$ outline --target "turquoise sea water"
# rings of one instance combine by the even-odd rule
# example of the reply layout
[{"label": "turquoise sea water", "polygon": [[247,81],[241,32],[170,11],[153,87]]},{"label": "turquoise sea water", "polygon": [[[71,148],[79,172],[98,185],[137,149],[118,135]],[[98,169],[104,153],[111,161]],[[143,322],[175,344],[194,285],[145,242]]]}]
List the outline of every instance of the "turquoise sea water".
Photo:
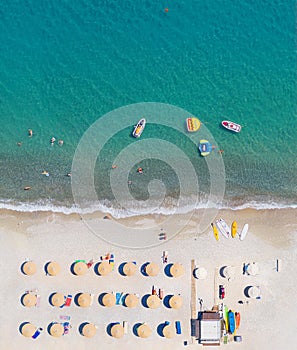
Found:
[{"label": "turquoise sea water", "polygon": [[[0,177],[0,195],[2,207],[30,208],[56,206],[56,211],[73,205],[70,177],[64,175],[70,172],[75,149],[87,129],[101,116],[119,107],[140,102],[160,102],[180,107],[198,117],[213,135],[219,148],[224,150],[223,157],[226,174],[226,188],[224,202],[217,205],[230,207],[247,206],[263,207],[296,205],[297,193],[296,179],[297,117],[296,40],[295,36],[296,10],[294,0],[264,1],[244,0],[235,2],[230,0],[132,1],[74,1],[20,1],[14,0],[2,5],[0,11],[0,113],[1,122]],[[146,171],[141,178],[132,167],[129,177],[133,183],[132,193],[137,200],[148,198],[147,185],[151,179],[157,178],[164,182],[169,196],[179,196],[179,180],[173,170],[159,161],[145,160],[141,164]],[[108,207],[113,205],[109,182],[109,170],[116,155],[132,141],[129,128],[115,135],[99,157],[95,175],[95,183],[100,198]],[[197,148],[173,130],[167,129],[165,138],[183,149],[196,168],[203,169],[204,160],[198,157]],[[219,125],[223,119],[232,120],[244,126],[242,132],[237,135],[224,130]],[[161,139],[164,134],[156,124],[148,124],[142,138],[156,137]],[[52,136],[64,140],[64,146],[51,146],[49,141]],[[202,193],[207,186],[208,180],[202,176]],[[26,131],[33,128],[34,136],[29,138]],[[44,169],[50,173],[49,178],[40,174]],[[31,191],[23,191],[24,186],[31,186]],[[121,125],[120,115],[116,122]],[[19,148],[16,142],[23,142]]]}]

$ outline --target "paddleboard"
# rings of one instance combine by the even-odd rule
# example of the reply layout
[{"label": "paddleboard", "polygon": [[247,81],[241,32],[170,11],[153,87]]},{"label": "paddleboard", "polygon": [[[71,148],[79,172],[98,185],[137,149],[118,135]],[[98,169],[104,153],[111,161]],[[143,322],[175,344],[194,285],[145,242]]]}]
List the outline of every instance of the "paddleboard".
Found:
[{"label": "paddleboard", "polygon": [[231,310],[229,310],[228,315],[228,321],[229,325],[228,329],[231,334],[233,334],[235,330],[235,316],[233,311]]},{"label": "paddleboard", "polygon": [[237,231],[237,222],[235,221],[233,221],[231,227],[231,235],[233,239],[236,235]]},{"label": "paddleboard", "polygon": [[225,323],[226,332],[228,332],[229,329],[228,316],[229,309],[228,308],[225,304],[224,307],[223,312],[223,316]]},{"label": "paddleboard", "polygon": [[239,312],[235,312],[235,317],[236,325],[236,329],[238,329],[240,325],[240,313]]},{"label": "paddleboard", "polygon": [[239,238],[241,241],[245,238],[248,231],[249,225],[247,224],[246,223],[243,227],[243,228],[240,234]]},{"label": "paddleboard", "polygon": [[223,219],[218,219],[220,220],[216,220],[216,225],[217,227],[224,237],[229,238],[230,236],[230,228]]},{"label": "paddleboard", "polygon": [[219,233],[217,228],[212,222],[211,225],[213,229],[214,236],[217,241],[219,241]]}]

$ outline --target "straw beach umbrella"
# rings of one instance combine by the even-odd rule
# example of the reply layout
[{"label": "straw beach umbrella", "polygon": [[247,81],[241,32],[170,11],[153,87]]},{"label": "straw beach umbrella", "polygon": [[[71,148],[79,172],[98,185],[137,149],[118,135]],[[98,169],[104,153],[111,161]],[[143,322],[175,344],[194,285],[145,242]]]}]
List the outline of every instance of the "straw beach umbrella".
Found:
[{"label": "straw beach umbrella", "polygon": [[151,336],[152,332],[151,328],[146,324],[144,324],[140,325],[137,329],[137,333],[139,337],[143,338],[147,338]]},{"label": "straw beach umbrella", "polygon": [[197,279],[201,279],[202,280],[206,278],[207,276],[207,270],[203,267],[199,267],[194,270],[194,275]]},{"label": "straw beach umbrella", "polygon": [[112,270],[112,265],[108,263],[110,262],[104,261],[102,262],[100,262],[97,269],[98,273],[102,276],[105,276],[109,274]]},{"label": "straw beach umbrella", "polygon": [[175,331],[174,327],[171,325],[166,325],[163,329],[163,333],[164,337],[169,338],[173,338],[175,335],[176,334]]},{"label": "straw beach umbrella", "polygon": [[61,337],[64,333],[64,326],[63,328],[62,324],[58,323],[54,323],[50,324],[49,328],[49,332],[51,336],[56,337]]},{"label": "straw beach umbrella", "polygon": [[246,269],[246,270],[248,274],[254,276],[258,274],[259,272],[259,265],[256,263],[255,262],[248,264],[247,268]]},{"label": "straw beach umbrella", "polygon": [[27,323],[22,326],[21,331],[22,335],[26,337],[32,337],[35,332],[37,328],[30,323]]},{"label": "straw beach umbrella", "polygon": [[90,294],[85,293],[81,293],[78,297],[77,302],[80,307],[89,307],[91,305],[92,299]]},{"label": "straw beach umbrella", "polygon": [[103,305],[107,307],[111,307],[115,305],[116,301],[116,299],[115,295],[110,293],[107,293],[103,296],[102,301]]},{"label": "straw beach umbrella", "polygon": [[48,263],[46,267],[46,272],[51,276],[55,276],[60,273],[61,269],[59,264],[57,262],[53,261],[52,261]]},{"label": "straw beach umbrella", "polygon": [[82,331],[82,335],[89,338],[93,337],[96,333],[96,329],[95,325],[90,323],[87,323],[83,326]]},{"label": "straw beach umbrella", "polygon": [[54,293],[51,297],[50,301],[53,306],[59,307],[63,305],[65,301],[64,295],[60,293]]},{"label": "straw beach umbrella", "polygon": [[24,263],[22,267],[23,273],[27,275],[32,275],[36,273],[37,269],[37,268],[36,264],[32,261],[28,261]]},{"label": "straw beach umbrella", "polygon": [[31,307],[36,306],[37,302],[37,296],[29,293],[28,293],[23,296],[22,301],[23,305],[27,307]]},{"label": "straw beach umbrella", "polygon": [[178,295],[175,295],[171,297],[169,301],[169,304],[171,308],[177,309],[181,308],[182,304],[183,306],[183,301],[182,297]]},{"label": "straw beach umbrella", "polygon": [[174,263],[170,268],[170,274],[174,277],[179,277],[183,275],[184,273],[184,268],[181,264],[177,263]]},{"label": "straw beach umbrella", "polygon": [[138,303],[139,299],[138,298],[135,294],[128,294],[125,298],[124,302],[126,307],[132,308],[136,307]]},{"label": "straw beach umbrella", "polygon": [[145,268],[145,270],[146,274],[150,276],[154,276],[158,275],[159,271],[159,266],[155,263],[149,263]]},{"label": "straw beach umbrella", "polygon": [[81,261],[76,263],[75,262],[73,269],[74,273],[77,275],[82,275],[86,274],[86,273],[88,270],[87,264]]},{"label": "straw beach umbrella", "polygon": [[133,263],[133,262],[129,262],[125,264],[123,268],[123,271],[126,276],[130,276],[134,275],[137,269],[136,264]]},{"label": "straw beach umbrella", "polygon": [[116,338],[120,338],[123,337],[124,333],[124,329],[122,325],[118,324],[116,324],[111,327],[111,335]]},{"label": "straw beach umbrella", "polygon": [[260,297],[261,293],[260,288],[256,286],[251,286],[250,288],[249,286],[247,293],[250,298],[254,298],[255,299]]},{"label": "straw beach umbrella", "polygon": [[161,302],[159,297],[156,295],[150,295],[147,299],[147,306],[152,309],[158,308],[160,306],[160,302]]}]

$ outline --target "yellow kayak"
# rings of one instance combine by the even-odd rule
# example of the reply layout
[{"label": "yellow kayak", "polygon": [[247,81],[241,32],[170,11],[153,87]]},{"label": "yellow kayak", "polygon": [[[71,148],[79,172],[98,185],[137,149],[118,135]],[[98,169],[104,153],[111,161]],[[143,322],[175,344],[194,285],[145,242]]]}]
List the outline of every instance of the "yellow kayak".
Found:
[{"label": "yellow kayak", "polygon": [[231,226],[231,234],[232,238],[235,238],[237,231],[237,223],[238,222],[234,221]]},{"label": "yellow kayak", "polygon": [[213,229],[214,236],[217,241],[219,241],[219,233],[217,228],[212,222],[211,225]]}]

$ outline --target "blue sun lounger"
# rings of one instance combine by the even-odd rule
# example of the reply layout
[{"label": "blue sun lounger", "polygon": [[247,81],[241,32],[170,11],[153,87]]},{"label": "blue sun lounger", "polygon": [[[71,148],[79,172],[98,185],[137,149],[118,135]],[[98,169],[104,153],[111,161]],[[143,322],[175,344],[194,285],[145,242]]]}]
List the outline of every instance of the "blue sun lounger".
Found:
[{"label": "blue sun lounger", "polygon": [[176,321],[175,323],[176,331],[177,334],[182,334],[181,328],[181,324],[180,321]]}]

